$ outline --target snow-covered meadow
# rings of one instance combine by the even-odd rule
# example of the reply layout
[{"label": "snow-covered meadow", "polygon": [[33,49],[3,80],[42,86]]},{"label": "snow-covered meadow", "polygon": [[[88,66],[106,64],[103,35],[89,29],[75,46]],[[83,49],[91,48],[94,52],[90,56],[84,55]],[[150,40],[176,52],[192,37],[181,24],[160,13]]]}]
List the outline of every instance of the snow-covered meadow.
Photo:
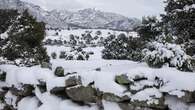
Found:
[{"label": "snow-covered meadow", "polygon": [[[102,53],[103,47],[98,46],[94,47],[85,47],[83,50],[87,52],[94,52],[94,54],[90,55],[89,59],[84,61],[76,60],[70,60],[60,59],[59,56],[61,51],[71,51],[70,47],[63,45],[45,45],[48,55],[51,55],[54,51],[57,55],[57,59],[51,59],[52,69],[41,68],[41,66],[25,67],[20,67],[13,65],[0,65],[1,70],[7,73],[5,82],[0,82],[0,88],[4,86],[10,87],[14,85],[16,87],[20,88],[21,84],[29,84],[34,85],[35,89],[33,92],[35,93],[35,96],[26,97],[19,101],[17,107],[15,103],[17,99],[15,95],[10,92],[6,93],[5,99],[6,103],[14,106],[19,110],[98,110],[98,106],[92,103],[90,107],[88,106],[80,106],[76,104],[69,99],[62,99],[58,97],[51,94],[50,91],[55,87],[65,87],[65,81],[68,77],[56,77],[54,74],[55,68],[60,66],[64,68],[64,73],[78,73],[75,75],[81,76],[81,80],[84,87],[85,86],[94,81],[93,87],[98,89],[106,93],[112,93],[120,97],[124,96],[128,96],[131,102],[136,101],[143,101],[149,104],[156,104],[160,103],[159,100],[166,92],[166,95],[164,103],[168,105],[169,109],[174,110],[195,110],[195,104],[191,103],[185,103],[181,98],[186,95],[186,91],[191,92],[195,92],[195,74],[188,72],[182,72],[174,68],[164,66],[163,68],[159,69],[149,68],[146,63],[135,62],[127,60],[106,60],[102,59]],[[57,35],[55,31],[51,30],[47,32],[47,36],[44,40],[50,39],[55,40],[69,40],[69,35],[71,34],[79,36],[86,30],[65,30],[59,31]],[[140,90],[136,94],[126,91],[126,87],[115,82],[115,77],[122,74],[127,76],[130,81],[132,81],[138,76],[146,79],[138,82],[134,82],[133,86],[129,87],[133,90]],[[123,110],[118,104],[117,102],[112,102],[107,100],[103,100],[102,102],[105,110]],[[116,31],[104,30],[98,30],[103,33],[99,36],[106,37],[110,33],[114,33],[116,34],[123,33],[130,36],[137,37],[136,33],[129,33]],[[46,82],[47,92],[42,93],[37,86],[40,80]],[[156,81],[162,81],[163,84],[159,86],[159,88],[153,86],[160,83]],[[88,31],[92,31],[92,36],[96,35],[97,30],[87,30]],[[0,104],[0,109],[5,105]],[[143,89],[146,86],[151,86],[151,87]],[[146,109],[149,110],[157,110],[155,109]]]}]

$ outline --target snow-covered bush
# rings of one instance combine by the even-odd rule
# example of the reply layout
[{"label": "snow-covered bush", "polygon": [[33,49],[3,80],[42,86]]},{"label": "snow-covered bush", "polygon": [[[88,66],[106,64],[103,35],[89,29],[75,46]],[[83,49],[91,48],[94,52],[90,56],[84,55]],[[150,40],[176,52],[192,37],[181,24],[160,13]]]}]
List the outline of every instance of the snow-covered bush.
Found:
[{"label": "snow-covered bush", "polygon": [[143,54],[145,55],[144,61],[145,60],[147,64],[151,67],[154,67],[159,68],[166,64],[171,67],[175,67],[180,70],[185,71],[191,71],[191,67],[190,60],[189,56],[187,55],[180,45],[173,44],[169,43],[161,43],[154,41],[156,42],[149,43],[148,48],[143,50]]},{"label": "snow-covered bush", "polygon": [[52,54],[51,52],[51,57],[54,59],[56,59],[57,55],[54,51]]},{"label": "snow-covered bush", "polygon": [[90,56],[88,55],[90,54],[84,51],[83,50],[83,49],[79,47],[75,48],[76,47],[73,48],[69,51],[64,51],[60,52],[60,56],[59,57],[60,59],[71,60],[88,60]]},{"label": "snow-covered bush", "polygon": [[67,56],[65,51],[61,51],[59,57],[61,59],[65,59]]},{"label": "snow-covered bush", "polygon": [[135,38],[129,37],[124,34],[121,34],[116,37],[115,35],[110,35],[106,40],[105,38],[104,47],[105,48],[102,52],[103,56],[101,56],[105,59],[114,59],[127,60],[140,61],[142,58],[142,53],[141,51],[144,45],[144,44],[140,38]]}]

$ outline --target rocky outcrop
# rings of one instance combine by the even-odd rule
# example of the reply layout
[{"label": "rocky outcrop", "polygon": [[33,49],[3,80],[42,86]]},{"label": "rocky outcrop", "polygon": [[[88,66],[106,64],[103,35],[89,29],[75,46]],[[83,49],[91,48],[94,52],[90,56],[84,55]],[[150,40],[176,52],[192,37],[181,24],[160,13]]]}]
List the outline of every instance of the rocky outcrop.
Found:
[{"label": "rocky outcrop", "polygon": [[[40,83],[34,85],[26,84],[21,84],[19,88],[13,85],[12,87],[1,87],[0,92],[0,101],[2,101],[5,105],[4,110],[12,110],[17,109],[12,105],[6,104],[6,102],[4,101],[5,95],[9,92],[15,96],[17,97],[16,104],[20,101],[25,97],[38,97],[35,92],[37,88],[38,89],[42,92],[40,93],[49,92],[52,96],[56,96],[62,100],[70,100],[75,103],[82,106],[89,106],[95,105],[97,106],[99,110],[104,110],[104,101],[115,103],[122,109],[120,110],[169,110],[168,106],[165,102],[165,98],[166,96],[171,94],[160,91],[160,88],[164,85],[163,80],[158,77],[150,78],[146,77],[143,75],[137,75],[130,77],[126,74],[118,75],[115,78],[115,82],[120,85],[124,87],[126,87],[126,91],[124,91],[124,96],[120,96],[110,92],[106,92],[102,91],[95,87],[95,81],[91,82],[90,84],[86,85],[83,84],[81,76],[79,76],[76,72],[72,73],[66,73],[64,76],[64,71],[62,67],[59,67],[59,72],[63,73],[63,75],[60,75],[60,78],[64,79],[64,86],[58,87],[54,87],[49,91],[47,89],[46,82],[41,80],[37,81]],[[185,94],[181,97],[177,98],[188,104],[193,103],[195,103],[195,92],[193,91],[181,91]]]}]

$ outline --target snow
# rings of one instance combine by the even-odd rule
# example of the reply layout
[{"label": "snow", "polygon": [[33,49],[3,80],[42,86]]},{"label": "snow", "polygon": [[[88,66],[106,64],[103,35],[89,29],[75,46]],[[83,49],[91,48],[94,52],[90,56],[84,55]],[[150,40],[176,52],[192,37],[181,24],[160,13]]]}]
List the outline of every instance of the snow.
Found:
[{"label": "snow", "polygon": [[195,9],[195,4],[191,4],[193,5],[186,5],[184,8],[185,11],[189,11],[190,10]]},{"label": "snow", "polygon": [[116,103],[112,102],[108,102],[103,100],[104,109],[107,110],[122,110],[120,108]]},{"label": "snow", "polygon": [[[145,59],[150,58],[152,60],[156,58],[157,57],[158,57],[160,61],[156,61],[156,60],[154,61],[159,62],[162,61],[160,62],[170,63],[169,66],[179,67],[183,67],[182,66],[187,60],[188,59],[190,58],[181,47],[182,46],[174,44],[168,43],[164,43],[166,44],[160,43],[155,41],[155,42],[150,43],[149,45],[153,48],[155,49],[153,50],[146,49],[143,51],[145,54]],[[166,58],[167,59],[171,60],[168,62],[166,62]]]},{"label": "snow", "polygon": [[1,34],[0,35],[0,39],[7,39],[8,38],[8,34],[7,31]]},{"label": "snow", "polygon": [[16,103],[17,97],[10,92],[8,91],[5,95],[5,102],[9,105],[13,105],[14,108],[16,108]]},{"label": "snow", "polygon": [[[161,98],[161,92],[168,92],[171,94],[177,95],[180,97],[183,95],[181,90],[187,90],[194,91],[195,87],[192,82],[195,82],[195,74],[184,72],[179,71],[173,68],[165,67],[161,69],[154,69],[150,68],[144,63],[140,63],[124,60],[104,60],[99,57],[93,57],[87,61],[67,61],[60,59],[51,60],[53,70],[45,69],[39,67],[41,66],[29,67],[19,67],[11,65],[0,65],[0,68],[7,73],[6,83],[10,84],[18,84],[22,83],[27,84],[38,84],[38,80],[44,80],[47,82],[47,86],[48,90],[49,90],[55,87],[61,87],[66,86],[64,82],[66,78],[58,78],[53,75],[54,69],[58,66],[62,66],[65,70],[65,72],[77,72],[81,77],[84,85],[88,85],[90,82],[95,81],[94,87],[99,88],[101,91],[114,93],[116,95],[121,96],[128,95],[134,100],[138,100],[142,101],[145,100],[149,100],[148,103],[157,103],[157,100],[153,100],[150,96],[154,96],[157,98]],[[114,82],[115,75],[126,74],[132,78],[138,75],[147,77],[149,79],[148,82],[143,82],[139,85],[139,84],[134,87],[138,88],[142,88],[140,86],[143,86],[143,84],[155,84],[154,80],[155,76],[157,76],[164,80],[167,83],[158,90],[156,89],[147,89],[136,94],[132,96],[129,94],[124,94],[125,88],[121,86]],[[51,95],[47,92],[42,95],[39,91],[36,96],[41,100],[44,104],[39,107],[39,110],[43,110],[47,108],[48,109],[53,110],[57,109],[55,105],[61,105],[57,107],[65,107],[66,103],[72,109],[79,109],[73,105],[71,107],[70,101],[63,101]],[[95,52],[94,56],[100,55],[102,48],[93,48],[94,52]],[[35,99],[28,98],[23,101],[20,106],[26,105],[25,100],[32,100],[29,103],[36,103]],[[96,68],[101,68],[101,71],[95,71]],[[92,47],[85,49],[88,50],[92,50]],[[85,107],[81,109],[90,109]],[[174,77],[177,76],[177,78]],[[59,50],[54,50],[57,51]],[[108,104],[110,103],[105,103]]]},{"label": "snow", "polygon": [[161,98],[162,96],[162,95],[158,89],[152,88],[148,88],[150,89],[146,89],[140,92],[139,92],[131,97],[131,100],[134,101],[147,101],[147,104],[159,104],[158,100],[155,98]]},{"label": "snow", "polygon": [[18,104],[18,110],[37,110],[38,109],[38,105],[39,101],[38,102],[37,98],[33,97],[26,97],[22,99]]},{"label": "snow", "polygon": [[195,110],[195,104],[188,104],[184,103],[180,100],[175,97],[166,97],[166,99],[165,103],[168,104],[168,105],[171,110]]},{"label": "snow", "polygon": [[[188,72],[182,72],[174,68],[166,67],[159,69],[149,68],[146,63],[140,63],[127,60],[105,60],[101,58],[101,52],[104,47],[88,47],[83,49],[88,52],[93,50],[94,55],[90,56],[89,60],[83,61],[70,60],[60,59],[51,59],[52,66],[52,70],[43,68],[39,66],[27,67],[19,67],[14,65],[8,64],[0,65],[0,69],[7,73],[6,82],[0,85],[5,85],[10,86],[14,85],[19,88],[21,84],[30,84],[34,85],[35,89],[35,97],[26,97],[21,100],[18,104],[18,110],[66,110],[64,109],[73,110],[97,110],[97,106],[93,105],[92,107],[84,106],[80,106],[74,103],[69,100],[63,100],[55,96],[50,94],[49,90],[55,87],[65,87],[65,80],[69,77],[57,77],[53,74],[56,67],[61,66],[64,68],[65,73],[72,72],[76,72],[81,78],[83,85],[87,85],[91,82],[95,81],[94,87],[104,92],[108,92],[120,96],[128,95],[132,101],[138,100],[139,101],[147,101],[148,104],[158,104],[158,99],[162,97],[162,92],[166,92],[170,94],[175,96],[182,97],[184,94],[183,90],[191,91],[195,91],[195,85],[194,87],[195,79],[195,74]],[[149,80],[137,82],[131,88],[135,90],[139,90],[146,85],[153,85],[157,84],[155,78],[157,77],[165,83],[159,89],[155,88],[149,88],[139,92],[133,95],[129,93],[124,93],[126,90],[126,88],[118,84],[114,80],[116,75],[120,75],[122,74],[126,74],[130,80],[131,80],[137,76],[142,76],[147,78]],[[167,102],[173,110],[192,110],[195,108],[194,105],[186,105],[182,102],[178,102],[171,99],[167,99]],[[56,52],[58,56],[61,51],[69,51],[71,47],[59,46],[45,46],[47,50],[49,56],[52,52]],[[121,110],[116,103],[114,103],[103,101],[103,104],[106,110]],[[42,94],[36,86],[40,80],[46,82],[48,91]],[[12,104],[17,99],[14,95],[9,92],[6,95],[6,101],[8,104]],[[180,50],[180,47],[175,46],[171,45],[170,47],[167,43],[166,47],[167,46],[173,49]],[[166,54],[165,56],[173,57],[172,53],[163,50]],[[101,71],[96,71],[97,68],[101,68]],[[65,33],[69,31],[62,31],[62,34]],[[181,105],[184,108],[179,109]],[[41,101],[42,105],[38,106]],[[77,29],[78,33],[81,32]],[[184,51],[178,51],[181,53]],[[0,105],[0,107],[4,105]]]},{"label": "snow", "polygon": [[54,76],[50,70],[48,69],[43,69],[39,67],[41,66],[27,67],[19,67],[12,65],[0,65],[0,67],[3,71],[7,72],[6,79],[6,83],[10,85],[10,86],[12,85],[16,85],[21,83],[24,84],[36,84],[40,83],[37,81],[41,80],[45,80],[46,81],[53,76]]}]

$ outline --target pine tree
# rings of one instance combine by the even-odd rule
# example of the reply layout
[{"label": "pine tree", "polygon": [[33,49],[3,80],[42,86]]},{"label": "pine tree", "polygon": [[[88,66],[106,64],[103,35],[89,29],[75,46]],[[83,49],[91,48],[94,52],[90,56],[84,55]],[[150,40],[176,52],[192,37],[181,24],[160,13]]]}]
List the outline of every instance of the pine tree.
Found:
[{"label": "pine tree", "polygon": [[180,39],[183,39],[183,42],[179,42],[182,43],[187,42],[192,39],[195,39],[195,1],[193,0],[167,0],[165,1],[166,5],[165,10],[166,14],[162,15],[163,20],[164,24],[166,24],[169,29],[166,29],[171,33],[176,36]]},{"label": "pine tree", "polygon": [[16,10],[1,10],[0,8],[0,34],[6,32],[4,31],[8,30],[9,27],[13,22],[19,14]]},{"label": "pine tree", "polygon": [[[25,65],[29,65],[36,64],[43,62],[47,62],[49,61],[49,57],[47,55],[46,50],[42,45],[42,40],[44,39],[45,35],[45,24],[41,22],[37,22],[35,18],[29,14],[27,10],[25,11],[17,16],[18,17],[11,17],[12,21],[9,25],[8,36],[8,38],[3,40],[3,42],[6,44],[0,46],[3,47],[1,50],[2,51],[1,56],[2,56],[7,59],[13,61],[17,59],[22,59],[22,61]],[[11,14],[6,12],[8,11],[4,11],[5,14]],[[6,19],[3,15],[1,19]]]},{"label": "pine tree", "polygon": [[142,20],[142,25],[140,26],[136,29],[140,36],[144,41],[150,41],[155,40],[155,37],[161,34],[161,30],[159,29],[160,25],[159,27],[160,24],[157,18],[153,16],[154,17],[149,17],[149,16],[147,17],[143,17]]}]

